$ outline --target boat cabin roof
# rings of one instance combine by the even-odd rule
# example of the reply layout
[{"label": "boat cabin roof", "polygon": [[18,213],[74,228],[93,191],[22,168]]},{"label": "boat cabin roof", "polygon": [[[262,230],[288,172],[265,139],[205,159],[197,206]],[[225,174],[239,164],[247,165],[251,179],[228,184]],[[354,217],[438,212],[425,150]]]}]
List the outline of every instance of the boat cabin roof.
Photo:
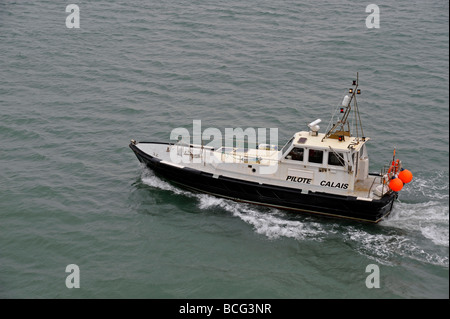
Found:
[{"label": "boat cabin roof", "polygon": [[325,133],[319,133],[316,135],[314,135],[310,132],[302,131],[296,133],[286,145],[293,143],[295,147],[313,148],[320,149],[328,149],[331,147],[334,151],[348,152],[352,150],[358,151],[365,143],[370,138],[363,138],[365,139],[349,136],[343,136],[343,139],[341,140],[334,138],[325,138]]}]

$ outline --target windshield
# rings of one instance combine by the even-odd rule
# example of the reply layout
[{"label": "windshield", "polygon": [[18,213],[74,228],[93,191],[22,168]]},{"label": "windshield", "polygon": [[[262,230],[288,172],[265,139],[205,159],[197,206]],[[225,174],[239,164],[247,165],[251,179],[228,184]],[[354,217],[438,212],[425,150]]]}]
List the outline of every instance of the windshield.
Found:
[{"label": "windshield", "polygon": [[294,135],[285,145],[282,149],[282,151],[281,151],[283,155],[286,153],[292,144],[294,137]]}]

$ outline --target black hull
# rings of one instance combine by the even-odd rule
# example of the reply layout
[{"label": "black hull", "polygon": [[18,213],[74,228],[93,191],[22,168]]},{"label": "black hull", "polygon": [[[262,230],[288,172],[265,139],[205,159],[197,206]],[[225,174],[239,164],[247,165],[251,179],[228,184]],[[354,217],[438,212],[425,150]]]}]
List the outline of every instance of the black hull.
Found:
[{"label": "black hull", "polygon": [[134,144],[129,144],[131,148],[139,160],[152,170],[158,175],[181,186],[192,190],[238,201],[268,206],[291,211],[322,215],[326,216],[344,218],[368,222],[376,223],[389,214],[392,209],[397,193],[386,194],[381,200],[364,201],[352,196],[333,195],[328,193],[308,192],[290,188],[258,183],[222,176],[215,178],[212,174],[185,167],[180,168],[162,163],[160,159],[151,156],[138,149]]}]

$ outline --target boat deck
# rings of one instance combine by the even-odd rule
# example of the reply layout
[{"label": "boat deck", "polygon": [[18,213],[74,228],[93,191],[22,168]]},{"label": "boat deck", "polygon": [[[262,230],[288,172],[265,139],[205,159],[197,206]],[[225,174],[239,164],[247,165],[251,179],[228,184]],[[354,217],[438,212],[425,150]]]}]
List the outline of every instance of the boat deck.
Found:
[{"label": "boat deck", "polygon": [[378,186],[381,182],[381,176],[369,175],[368,179],[363,180],[359,180],[355,183],[354,188],[354,192],[357,197],[377,199],[381,198],[380,197],[374,194],[373,191],[377,185]]}]

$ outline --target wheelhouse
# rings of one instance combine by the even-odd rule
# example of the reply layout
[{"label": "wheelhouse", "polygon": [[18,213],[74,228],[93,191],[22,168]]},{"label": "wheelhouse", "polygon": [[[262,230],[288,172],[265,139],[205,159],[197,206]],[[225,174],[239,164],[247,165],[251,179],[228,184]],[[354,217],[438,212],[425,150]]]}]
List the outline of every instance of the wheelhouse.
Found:
[{"label": "wheelhouse", "polygon": [[317,186],[338,188],[337,189],[341,194],[343,190],[352,191],[357,180],[363,180],[367,178],[368,172],[368,160],[367,151],[365,145],[367,138],[361,139],[353,137],[344,137],[342,140],[325,138],[325,134],[315,134],[311,132],[302,131],[295,134],[284,146],[280,152],[280,160],[288,169],[287,176],[291,176],[289,172],[298,169],[297,180],[304,175],[309,176],[312,180],[309,184]]}]

